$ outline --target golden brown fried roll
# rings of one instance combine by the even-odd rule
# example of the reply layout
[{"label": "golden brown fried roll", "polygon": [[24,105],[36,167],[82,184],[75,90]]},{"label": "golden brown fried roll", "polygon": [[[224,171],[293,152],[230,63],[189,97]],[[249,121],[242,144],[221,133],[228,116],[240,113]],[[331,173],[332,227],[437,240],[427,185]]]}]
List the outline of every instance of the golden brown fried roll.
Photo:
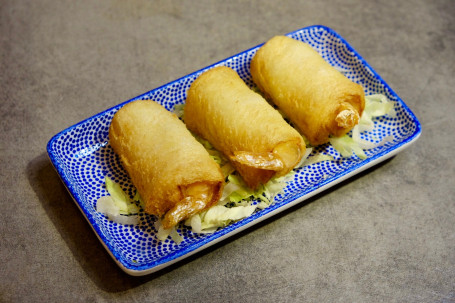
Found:
[{"label": "golden brown fried roll", "polygon": [[364,92],[361,86],[348,79],[324,60],[309,44],[284,36],[276,36],[263,45],[257,52],[251,62],[251,73],[254,81],[262,92],[277,105],[301,131],[308,139],[312,146],[328,142],[330,135],[341,136],[347,133],[357,124],[365,106]]},{"label": "golden brown fried roll", "polygon": [[300,134],[288,124],[276,110],[261,96],[250,89],[233,69],[222,66],[212,69],[199,76],[192,84],[188,92],[185,108],[184,120],[189,129],[206,139],[218,150],[225,154],[249,186],[253,188],[265,183],[274,176],[280,176],[289,172],[301,159],[305,150],[305,144]]},{"label": "golden brown fried roll", "polygon": [[216,203],[221,196],[224,179],[218,164],[213,160],[203,146],[195,139],[182,122],[176,116],[154,101],[147,100],[128,103],[114,115],[109,131],[110,143],[114,150],[120,157],[122,163],[132,180],[145,204],[146,212],[160,217],[164,215],[162,222],[163,227],[167,229],[194,214]]}]

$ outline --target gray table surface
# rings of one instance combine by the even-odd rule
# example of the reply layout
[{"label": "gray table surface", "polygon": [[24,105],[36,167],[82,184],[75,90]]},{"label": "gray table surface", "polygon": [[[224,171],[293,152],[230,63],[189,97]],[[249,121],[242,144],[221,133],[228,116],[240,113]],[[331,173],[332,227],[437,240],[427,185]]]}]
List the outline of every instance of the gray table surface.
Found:
[{"label": "gray table surface", "polygon": [[[454,0],[410,1],[191,1],[102,0],[98,1],[2,0],[0,5],[0,189],[2,193],[0,219],[0,301],[5,302],[397,302],[455,302],[455,133],[455,4]],[[327,25],[339,33],[365,58],[420,119],[423,127],[422,136],[415,144],[391,159],[245,232],[157,273],[142,277],[131,277],[121,271],[101,245],[69,195],[47,158],[45,146],[54,134],[86,118],[140,94],[265,41],[270,37],[315,24]]]}]

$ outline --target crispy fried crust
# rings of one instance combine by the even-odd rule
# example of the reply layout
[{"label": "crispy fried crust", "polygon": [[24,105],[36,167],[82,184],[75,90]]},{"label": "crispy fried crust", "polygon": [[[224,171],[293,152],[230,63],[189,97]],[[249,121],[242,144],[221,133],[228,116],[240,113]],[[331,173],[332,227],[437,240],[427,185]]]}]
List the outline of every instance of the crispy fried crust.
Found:
[{"label": "crispy fried crust", "polygon": [[[184,120],[189,129],[211,142],[215,148],[224,153],[231,161],[248,185],[253,188],[268,181],[271,177],[289,172],[300,160],[305,150],[305,145],[303,139],[264,98],[250,89],[243,81],[234,70],[220,65],[202,74],[193,82],[188,92],[185,108]],[[279,146],[286,147],[279,150],[274,150]],[[285,155],[290,148],[289,157]]]},{"label": "crispy fried crust", "polygon": [[[205,196],[209,197],[207,201],[199,202],[201,194],[195,195],[191,199],[197,201],[191,204],[197,206],[197,211],[210,206],[220,199],[224,179],[218,164],[213,161],[206,150],[191,134],[176,116],[154,101],[147,100],[145,101],[135,101],[127,104],[114,115],[109,131],[110,144],[119,156],[124,167],[128,173],[145,203],[145,212],[161,217],[166,214],[169,210],[174,209],[174,216],[168,217],[166,229],[171,227],[192,214],[193,210],[189,207],[178,207],[178,203],[189,205],[186,193],[190,191],[191,187],[204,185]],[[176,213],[175,209],[183,209],[185,213]]]},{"label": "crispy fried crust", "polygon": [[328,142],[330,135],[339,136],[344,135],[357,124],[365,105],[364,92],[361,86],[351,81],[326,62],[320,55],[307,44],[285,36],[276,36],[271,39],[257,51],[251,62],[251,74],[256,85],[280,108],[308,139],[312,146]]}]

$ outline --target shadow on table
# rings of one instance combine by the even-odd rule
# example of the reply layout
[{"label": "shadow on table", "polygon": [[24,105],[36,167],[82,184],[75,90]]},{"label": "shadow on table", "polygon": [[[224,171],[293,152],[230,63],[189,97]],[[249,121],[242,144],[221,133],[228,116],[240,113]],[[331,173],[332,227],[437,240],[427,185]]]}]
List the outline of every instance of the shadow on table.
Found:
[{"label": "shadow on table", "polygon": [[306,205],[315,201],[322,196],[337,189],[354,180],[358,179],[390,161],[389,159],[347,180],[336,185],[322,193],[306,200],[276,215],[257,224],[253,227],[239,233],[206,249],[155,273],[139,277],[130,276],[122,271],[113,260],[101,244],[88,223],[74,202],[45,153],[31,160],[27,167],[27,175],[30,183],[47,214],[72,252],[74,256],[86,273],[98,287],[108,292],[121,292],[136,287],[161,276],[216,250],[220,247],[245,235]]}]

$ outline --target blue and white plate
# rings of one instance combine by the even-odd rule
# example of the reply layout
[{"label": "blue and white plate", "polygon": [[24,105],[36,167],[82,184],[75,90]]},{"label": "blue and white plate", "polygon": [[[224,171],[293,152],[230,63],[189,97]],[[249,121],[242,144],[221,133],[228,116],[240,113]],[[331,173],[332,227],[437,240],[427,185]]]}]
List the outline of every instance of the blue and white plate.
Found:
[{"label": "blue and white plate", "polygon": [[346,76],[364,87],[366,94],[384,94],[390,100],[395,102],[395,116],[385,116],[376,120],[374,130],[362,137],[367,140],[379,142],[383,138],[393,134],[394,140],[376,148],[366,151],[368,158],[364,160],[355,157],[343,158],[329,144],[316,148],[312,153],[324,153],[332,155],[335,160],[321,162],[298,169],[293,180],[272,206],[255,212],[252,216],[221,229],[212,234],[195,234],[188,228],[182,227],[178,230],[185,239],[178,245],[169,239],[163,242],[157,241],[155,226],[156,217],[142,213],[139,216],[141,222],[137,225],[121,225],[108,220],[105,215],[95,211],[98,198],[107,194],[104,184],[104,177],[108,176],[117,182],[133,196],[135,190],[108,141],[108,130],[112,117],[121,106],[134,100],[143,99],[152,99],[164,105],[168,110],[172,110],[175,104],[184,103],[189,85],[204,71],[217,65],[225,65],[235,69],[248,85],[253,86],[249,70],[250,61],[260,46],[250,49],[127,101],[68,128],[54,136],[46,146],[50,159],[71,195],[104,246],[116,262],[126,273],[137,276],[152,273],[202,250],[290,207],[400,152],[418,138],[421,132],[421,126],[416,117],[405,104],[355,50],[341,37],[331,29],[323,26],[312,26],[287,34],[288,36],[308,43],[314,48],[332,65],[344,71]]}]

